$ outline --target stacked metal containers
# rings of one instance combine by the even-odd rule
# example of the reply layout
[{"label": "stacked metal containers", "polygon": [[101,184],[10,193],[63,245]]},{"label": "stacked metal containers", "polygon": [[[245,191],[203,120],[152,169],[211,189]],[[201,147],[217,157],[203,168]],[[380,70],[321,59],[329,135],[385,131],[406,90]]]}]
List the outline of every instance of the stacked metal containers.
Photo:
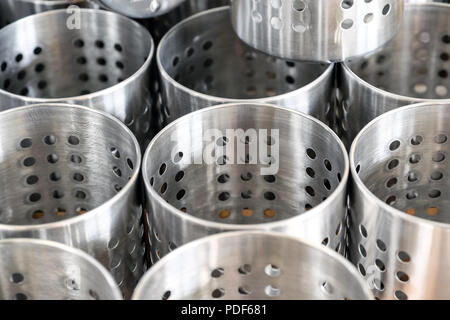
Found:
[{"label": "stacked metal containers", "polygon": [[249,102],[268,103],[294,109],[314,116],[327,123],[331,110],[331,95],[333,79],[333,66],[328,64],[318,64],[295,62],[275,58],[255,50],[243,43],[232,31],[230,11],[229,6],[202,12],[185,20],[169,31],[161,41],[157,51],[157,63],[161,78],[162,104],[162,122],[166,124],[188,113],[213,105],[236,102]]}]

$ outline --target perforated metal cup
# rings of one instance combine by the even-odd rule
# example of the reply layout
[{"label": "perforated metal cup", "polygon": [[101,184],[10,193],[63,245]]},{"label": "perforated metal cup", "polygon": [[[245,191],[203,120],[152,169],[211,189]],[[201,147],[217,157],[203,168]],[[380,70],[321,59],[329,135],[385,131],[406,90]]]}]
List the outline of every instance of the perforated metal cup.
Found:
[{"label": "perforated metal cup", "polygon": [[402,20],[404,1],[400,0],[371,0],[365,1],[353,0],[232,0],[232,16],[233,26],[239,37],[251,46],[266,53],[287,59],[317,61],[342,61],[347,58],[362,55],[377,49],[383,45],[395,35]]},{"label": "perforated metal cup", "polygon": [[375,296],[384,299],[450,299],[450,277],[448,273],[450,265],[449,247],[450,243],[449,159],[450,155],[450,104],[428,103],[408,106],[387,113],[377,118],[365,127],[355,140],[351,149],[350,158],[353,181],[351,196],[351,225],[350,258],[358,267],[362,275],[371,282]]},{"label": "perforated metal cup", "polygon": [[226,299],[230,300],[245,299],[259,300],[272,299],[346,299],[374,299],[368,286],[358,274],[356,269],[345,259],[331,250],[276,233],[260,232],[232,232],[208,237],[183,246],[170,254],[153,266],[142,279],[134,292],[133,299],[138,300]]},{"label": "perforated metal cup", "polygon": [[348,162],[346,150],[335,134],[323,123],[307,115],[291,110],[263,104],[230,104],[207,108],[190,114],[166,126],[150,143],[143,160],[143,176],[146,189],[149,231],[152,261],[154,262],[178,246],[208,235],[225,231],[253,229],[279,231],[323,244],[343,254],[344,249],[343,240],[345,232],[342,222],[346,212],[346,187],[348,176]]},{"label": "perforated metal cup", "polygon": [[122,299],[120,291],[110,273],[97,261],[82,251],[55,242],[31,239],[9,239],[0,241],[0,300],[117,300]]},{"label": "perforated metal cup", "polygon": [[0,180],[4,187],[0,189],[0,238],[36,238],[52,240],[82,249],[97,259],[110,270],[126,296],[130,296],[133,289],[144,270],[143,248],[141,244],[143,237],[143,227],[141,223],[141,207],[137,193],[141,154],[137,141],[130,131],[116,118],[85,107],[66,105],[47,104],[16,108],[0,113],[0,160]]},{"label": "perforated metal cup", "polygon": [[364,58],[354,59],[342,65],[339,69],[338,83],[340,88],[337,95],[341,105],[337,110],[338,133],[349,147],[360,130],[369,122],[383,113],[408,104],[430,101],[434,103],[445,100],[450,102],[450,79],[448,74],[450,66],[450,5],[436,3],[407,5],[403,24],[395,38],[379,52]]},{"label": "perforated metal cup", "polygon": [[191,112],[206,107],[224,103],[256,101],[262,103],[269,103],[294,109],[314,116],[323,121],[328,123],[331,107],[331,100],[334,74],[332,65],[322,64],[295,63],[278,59],[256,51],[239,40],[232,30],[230,19],[230,7],[222,7],[200,13],[183,21],[170,30],[161,41],[157,51],[157,64],[161,76],[162,94],[162,114],[164,124]]},{"label": "perforated metal cup", "polygon": [[0,28],[15,21],[27,16],[32,15],[36,13],[53,10],[59,9],[66,8],[72,5],[83,8],[88,7],[97,7],[94,3],[83,0],[2,0],[0,3]]},{"label": "perforated metal cup", "polygon": [[36,103],[73,103],[86,106],[112,114],[126,124],[144,146],[152,137],[151,112],[154,96],[151,91],[150,68],[154,50],[153,42],[150,35],[146,29],[130,19],[115,13],[90,9],[81,9],[75,13],[63,9],[37,14],[20,20],[0,30],[0,110]]}]

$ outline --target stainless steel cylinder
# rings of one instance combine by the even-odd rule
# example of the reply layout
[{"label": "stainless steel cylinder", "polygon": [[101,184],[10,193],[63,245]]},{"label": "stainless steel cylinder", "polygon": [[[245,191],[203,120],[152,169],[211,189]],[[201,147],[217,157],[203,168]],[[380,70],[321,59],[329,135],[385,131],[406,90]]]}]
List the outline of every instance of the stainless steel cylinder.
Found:
[{"label": "stainless steel cylinder", "polygon": [[377,49],[391,39],[396,34],[398,27],[402,20],[404,1],[398,0],[305,0],[232,0],[232,20],[233,26],[239,37],[251,46],[266,53],[287,59],[317,61],[342,61],[347,58],[362,55]]},{"label": "stainless steel cylinder", "polygon": [[0,300],[117,300],[122,299],[120,290],[108,271],[94,259],[82,251],[55,242],[31,239],[9,239],[0,241]]},{"label": "stainless steel cylinder", "polygon": [[187,0],[138,0],[140,1],[132,0],[97,0],[98,2],[111,9],[115,11],[130,17],[135,18],[147,18],[156,17],[164,14],[172,10]]},{"label": "stainless steel cylinder", "polygon": [[136,139],[120,121],[104,113],[80,106],[48,104],[16,108],[0,113],[0,135],[2,139],[0,145],[0,180],[5,187],[0,190],[0,238],[37,238],[57,241],[83,250],[96,258],[111,271],[126,297],[131,295],[133,289],[144,270],[144,251],[141,244],[143,237],[143,226],[141,222],[141,209],[138,194],[138,180],[142,154]]},{"label": "stainless steel cylinder", "polygon": [[176,250],[154,265],[139,282],[132,299],[141,300],[224,299],[228,300],[315,299],[327,300],[332,299],[374,299],[368,286],[358,274],[356,269],[344,258],[331,250],[280,234],[263,232],[234,232],[215,235],[196,241]]},{"label": "stainless steel cylinder", "polygon": [[89,7],[95,7],[95,5],[85,0],[2,0],[0,3],[0,28],[15,21],[27,16],[32,15],[36,13],[58,9],[66,8],[72,5],[75,5],[82,8]]},{"label": "stainless steel cylinder", "polygon": [[360,272],[372,285],[374,294],[380,299],[450,299],[450,276],[448,272],[450,265],[450,257],[448,253],[450,244],[449,158],[450,154],[450,104],[426,103],[403,107],[385,114],[375,119],[363,129],[353,143],[350,154],[351,171],[353,178],[351,197],[351,237],[349,254],[350,258],[358,267]]},{"label": "stainless steel cylinder", "polygon": [[330,113],[333,79],[333,65],[300,63],[285,61],[257,52],[246,45],[233,33],[230,21],[230,7],[222,7],[200,13],[183,21],[170,30],[161,41],[157,51],[157,62],[161,78],[163,106],[161,112],[164,124],[191,112],[206,107],[223,103],[242,102],[251,101],[279,105],[307,113],[327,122]]},{"label": "stainless steel cylinder", "polygon": [[446,100],[450,102],[450,79],[448,75],[450,64],[450,6],[443,4],[428,4],[406,5],[404,21],[399,32],[393,40],[379,52],[364,58],[354,59],[340,66],[338,78],[339,89],[338,96],[340,106],[337,110],[338,133],[349,147],[360,130],[369,122],[383,113],[408,104],[428,101],[435,102]]},{"label": "stainless steel cylinder", "polygon": [[73,103],[86,106],[109,113],[123,121],[133,132],[144,146],[151,137],[151,111],[154,98],[151,89],[150,69],[154,50],[153,42],[150,35],[146,29],[130,19],[111,12],[89,9],[81,9],[71,14],[65,10],[57,10],[34,15],[20,20],[0,30],[0,110],[29,104],[44,103]]},{"label": "stainless steel cylinder", "polygon": [[320,121],[299,112],[270,105],[248,103],[223,105],[208,108],[189,114],[165,127],[150,143],[143,160],[143,177],[146,189],[151,258],[154,262],[178,246],[208,235],[226,231],[258,229],[282,232],[328,246],[340,253],[344,252],[343,238],[345,234],[346,190],[348,175],[348,162],[346,150],[334,132]]}]

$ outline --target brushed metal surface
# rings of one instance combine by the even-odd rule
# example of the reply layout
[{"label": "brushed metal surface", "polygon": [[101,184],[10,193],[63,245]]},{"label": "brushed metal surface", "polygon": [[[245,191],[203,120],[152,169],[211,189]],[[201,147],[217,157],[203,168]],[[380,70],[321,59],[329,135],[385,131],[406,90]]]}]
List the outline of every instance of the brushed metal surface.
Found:
[{"label": "brushed metal surface", "polygon": [[232,0],[232,23],[239,37],[251,46],[266,53],[287,59],[310,61],[342,61],[350,57],[359,56],[377,49],[386,43],[396,34],[398,27],[402,20],[404,0],[371,0],[365,1],[353,0]]},{"label": "brushed metal surface", "polygon": [[161,123],[168,123],[188,113],[206,107],[224,103],[249,102],[269,103],[294,109],[314,116],[327,123],[331,113],[332,88],[334,79],[333,65],[323,64],[295,63],[278,59],[256,51],[246,45],[233,33],[230,21],[230,7],[224,7],[205,11],[184,20],[169,31],[161,41],[157,51],[157,64],[161,76],[162,96]]},{"label": "brushed metal surface", "polygon": [[66,8],[72,5],[75,5],[82,8],[90,7],[94,8],[96,7],[95,3],[89,2],[85,0],[2,0],[0,3],[0,28],[15,21],[27,16],[32,15],[36,13],[53,10]]},{"label": "brushed metal surface", "polygon": [[[151,112],[154,101],[153,87],[150,72],[154,49],[152,38],[146,29],[130,19],[115,13],[91,9],[82,9],[76,13],[69,13],[63,9],[37,14],[20,20],[0,30],[0,110],[36,103],[68,103],[86,106],[112,114],[126,124],[133,132],[144,147],[152,136]],[[79,17],[79,30],[76,22]]]},{"label": "brushed metal surface", "polygon": [[108,271],[94,259],[82,251],[51,241],[31,239],[9,239],[0,241],[0,300],[121,300],[122,298],[120,290]]},{"label": "brushed metal surface", "polygon": [[[153,263],[175,248],[196,239],[218,232],[253,229],[278,231],[320,243],[344,254],[345,219],[347,194],[348,162],[346,150],[335,133],[323,123],[309,116],[292,110],[264,104],[243,103],[211,107],[189,114],[165,127],[149,145],[143,160],[143,175],[146,191],[151,256]],[[220,130],[224,137],[217,137],[218,150],[213,151],[216,162],[190,160],[208,151],[204,135],[211,129]],[[219,151],[224,142],[234,143],[234,148],[244,145],[246,154],[237,152],[223,164]],[[262,142],[266,147],[269,140],[270,147],[266,156],[256,156],[250,151]],[[247,133],[247,129],[268,130],[268,137],[256,138]],[[268,161],[279,166],[279,171],[267,174],[260,170],[268,167]],[[243,129],[241,138],[226,133],[225,129]],[[280,130],[278,139],[273,130]]]},{"label": "brushed metal surface", "polygon": [[181,21],[193,15],[209,9],[225,6],[230,4],[230,0],[185,0],[179,5],[163,15],[147,19],[140,20],[140,22],[148,28],[156,44],[158,44],[164,35],[174,26]]},{"label": "brushed metal surface", "polygon": [[89,108],[69,105],[45,104],[12,109],[0,113],[0,181],[4,187],[0,189],[0,238],[36,238],[52,240],[82,249],[97,259],[110,270],[127,298],[130,294],[144,270],[144,250],[141,244],[143,237],[143,226],[141,222],[141,209],[138,189],[141,154],[137,141],[130,131],[117,119]]},{"label": "brushed metal surface", "polygon": [[358,274],[353,265],[342,257],[329,249],[280,234],[267,232],[232,232],[212,236],[195,241],[174,251],[157,263],[147,272],[138,285],[133,296],[134,300],[143,300],[224,299],[228,300],[315,299],[325,300],[332,299],[374,299],[367,284]]},{"label": "brushed metal surface", "polygon": [[138,0],[140,1],[132,0],[96,0],[100,3],[109,8],[115,11],[130,17],[143,19],[144,18],[150,18],[159,16],[167,13],[186,1],[184,0]]},{"label": "brushed metal surface", "polygon": [[405,0],[407,4],[408,3],[424,3],[435,2],[446,3],[446,4],[450,3],[450,0]]},{"label": "brushed metal surface", "polygon": [[351,148],[350,157],[351,170],[353,178],[351,190],[351,231],[349,257],[368,280],[374,281],[374,294],[380,299],[450,299],[450,277],[448,272],[450,265],[449,247],[450,243],[450,182],[449,178],[450,136],[450,103],[440,104],[430,102],[400,108],[378,117],[365,127],[355,140]]},{"label": "brushed metal surface", "polygon": [[338,70],[338,81],[339,89],[337,93],[340,107],[336,109],[337,113],[338,135],[342,137],[346,145],[350,146],[352,141],[363,127],[372,120],[383,113],[405,105],[429,101],[435,103],[442,101],[450,101],[450,78],[448,74],[450,66],[450,6],[438,3],[412,4],[406,6],[404,22],[399,32],[393,40],[379,52],[363,58],[353,59],[341,65]]}]

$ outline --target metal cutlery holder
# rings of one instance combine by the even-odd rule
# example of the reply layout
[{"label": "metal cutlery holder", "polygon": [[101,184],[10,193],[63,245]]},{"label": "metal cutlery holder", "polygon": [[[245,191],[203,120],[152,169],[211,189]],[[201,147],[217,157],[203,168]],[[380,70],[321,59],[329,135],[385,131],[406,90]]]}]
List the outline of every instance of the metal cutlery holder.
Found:
[{"label": "metal cutlery holder", "polygon": [[29,104],[62,102],[83,105],[112,114],[126,124],[134,133],[143,146],[149,141],[152,135],[151,111],[154,100],[150,70],[154,49],[152,38],[146,29],[130,19],[115,13],[90,9],[80,9],[75,15],[62,10],[57,10],[43,13],[24,18],[0,30],[0,110]]},{"label": "metal cutlery holder", "polygon": [[31,239],[9,239],[0,241],[0,300],[118,300],[122,299],[121,293],[114,280],[105,268],[93,258],[81,251],[55,242]]},{"label": "metal cutlery holder", "polygon": [[172,123],[161,131],[149,145],[143,160],[143,177],[146,190],[151,260],[155,262],[175,248],[196,239],[212,234],[226,231],[255,229],[278,231],[322,244],[344,254],[345,218],[347,197],[348,161],[346,150],[334,132],[321,122],[307,115],[291,110],[263,104],[231,104],[207,108],[188,115]]},{"label": "metal cutlery holder", "polygon": [[232,0],[232,24],[239,37],[251,46],[266,53],[286,59],[316,61],[342,61],[347,58],[362,55],[377,49],[393,38],[402,21],[404,2],[403,0],[299,0]]},{"label": "metal cutlery holder", "polygon": [[206,107],[224,103],[253,101],[263,103],[269,103],[294,109],[314,116],[326,123],[332,113],[331,98],[334,78],[333,65],[323,64],[295,63],[278,59],[259,52],[249,47],[237,38],[232,29],[230,21],[230,7],[223,7],[203,12],[184,20],[169,31],[163,38],[157,51],[157,63],[161,78],[162,94],[162,106],[161,115],[163,124],[172,121],[190,112]]},{"label": "metal cutlery holder", "polygon": [[198,300],[213,299],[239,300],[302,299],[373,299],[370,289],[351,264],[341,256],[331,250],[279,234],[263,232],[234,232],[215,235],[196,241],[176,250],[160,261],[147,272],[138,285],[133,296],[134,300],[175,300],[194,299]]},{"label": "metal cutlery holder", "polygon": [[352,141],[363,127],[372,120],[383,113],[408,104],[430,101],[431,102],[450,101],[450,6],[443,4],[429,4],[406,5],[404,21],[398,33],[393,40],[380,51],[367,57],[348,61],[339,67],[338,78],[339,89],[337,94],[340,107],[336,109],[338,135],[342,137],[345,143],[350,146]]},{"label": "metal cutlery holder", "polygon": [[448,272],[450,265],[450,258],[448,254],[450,243],[449,159],[450,155],[450,104],[429,103],[407,106],[387,113],[377,118],[364,128],[355,140],[350,153],[350,159],[353,182],[351,190],[351,225],[349,258],[357,265],[361,275],[371,282],[375,296],[381,299],[449,299],[450,276]]},{"label": "metal cutlery holder", "polygon": [[137,141],[130,131],[116,118],[85,107],[66,105],[48,104],[16,108],[0,113],[0,160],[0,180],[4,188],[0,188],[0,238],[36,238],[52,240],[82,249],[97,259],[110,270],[127,298],[131,295],[134,287],[144,271],[143,226],[141,222],[142,211],[138,195],[138,188],[141,154]]}]

